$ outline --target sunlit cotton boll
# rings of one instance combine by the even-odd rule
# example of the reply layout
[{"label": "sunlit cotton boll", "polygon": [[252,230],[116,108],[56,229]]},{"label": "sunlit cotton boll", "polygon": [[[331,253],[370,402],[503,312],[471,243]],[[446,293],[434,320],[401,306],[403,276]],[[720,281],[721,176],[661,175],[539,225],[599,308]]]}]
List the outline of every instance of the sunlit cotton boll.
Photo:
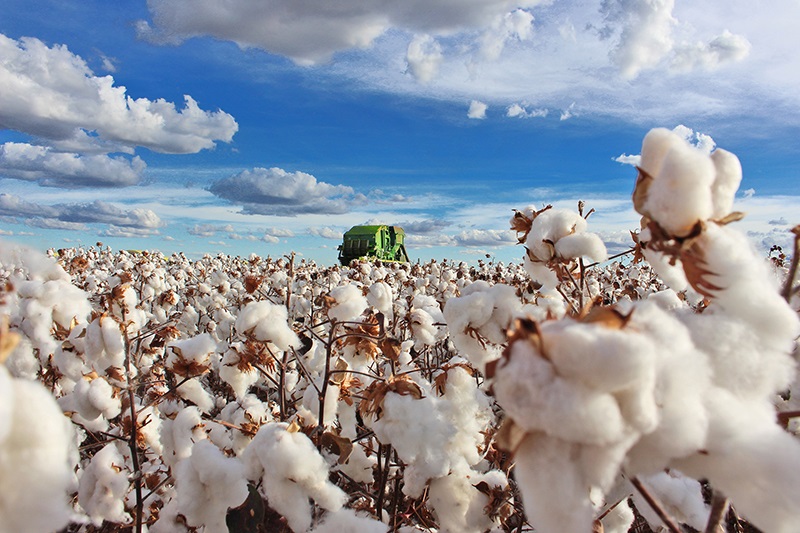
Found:
[{"label": "sunlit cotton boll", "polygon": [[284,423],[270,423],[261,427],[244,452],[243,459],[247,468],[247,477],[251,480],[261,480],[260,491],[267,499],[270,506],[285,517],[293,531],[306,531],[311,525],[311,508],[309,498],[313,499],[320,507],[329,511],[338,511],[348,500],[347,494],[328,480],[329,467],[310,439],[304,433],[288,431],[288,425]]},{"label": "sunlit cotton boll", "polygon": [[335,303],[328,309],[328,314],[329,318],[339,321],[346,321],[357,320],[368,306],[367,300],[363,295],[361,288],[354,284],[349,284],[332,289],[329,296],[334,299]]},{"label": "sunlit cotton boll", "polygon": [[193,527],[205,526],[204,531],[208,533],[227,533],[226,516],[228,508],[236,507],[244,502],[248,494],[244,465],[237,458],[228,458],[213,444],[207,440],[202,440],[193,446],[191,455],[177,464],[175,470],[175,481],[177,492],[178,510],[185,516],[187,524]]},{"label": "sunlit cotton boll", "polygon": [[105,446],[93,456],[88,466],[85,467],[79,482],[78,501],[80,505],[86,512],[94,525],[98,526],[105,521],[116,523],[125,524],[131,521],[131,516],[125,511],[124,498],[130,486],[124,458],[117,448],[116,441]]},{"label": "sunlit cotton boll", "polygon": [[235,330],[241,334],[249,334],[258,340],[271,342],[281,350],[285,350],[301,345],[298,336],[288,325],[288,313],[285,307],[266,301],[248,303],[240,312],[235,323]]},{"label": "sunlit cotton boll", "polygon": [[687,236],[698,221],[710,219],[714,211],[712,191],[716,173],[714,163],[706,153],[692,146],[674,132],[661,128],[650,130],[644,139],[640,166],[652,179],[649,183],[642,208],[645,214],[654,220],[669,233],[676,236]]},{"label": "sunlit cotton boll", "polygon": [[4,366],[0,365],[0,531],[6,532],[35,533],[57,530],[67,525],[70,517],[69,496],[73,489],[74,469],[77,459],[72,426],[48,391],[38,383],[11,377]]}]

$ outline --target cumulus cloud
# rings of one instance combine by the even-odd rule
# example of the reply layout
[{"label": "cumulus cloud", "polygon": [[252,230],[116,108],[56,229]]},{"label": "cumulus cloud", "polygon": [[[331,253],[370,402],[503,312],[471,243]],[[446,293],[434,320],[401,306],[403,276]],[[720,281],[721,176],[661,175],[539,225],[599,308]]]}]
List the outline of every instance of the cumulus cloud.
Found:
[{"label": "cumulus cloud", "polygon": [[734,34],[727,30],[707,43],[688,44],[676,47],[671,63],[672,68],[681,71],[688,71],[698,68],[713,69],[725,63],[740,61],[748,56],[752,47],[751,43],[743,36]]},{"label": "cumulus cloud", "polygon": [[122,156],[114,157],[103,155],[86,155],[58,152],[47,146],[38,146],[25,143],[14,143],[10,142],[0,145],[0,177],[36,182],[43,186],[70,188],[91,187],[120,187],[140,184],[146,166],[145,162],[137,156],[130,159]]},{"label": "cumulus cloud", "polygon": [[673,16],[674,0],[608,0],[602,3],[601,11],[609,24],[605,29],[611,32],[611,26],[618,25],[622,28],[618,44],[612,49],[610,56],[613,63],[618,67],[623,78],[632,80],[644,69],[651,68],[658,64],[672,49],[674,43],[672,35],[673,28],[678,22]]},{"label": "cumulus cloud", "polygon": [[484,247],[489,246],[505,246],[517,243],[512,231],[506,230],[478,229],[465,230],[454,236],[454,243],[460,246],[472,246],[470,247],[480,246]]},{"label": "cumulus cloud", "polygon": [[220,232],[224,232],[231,233],[235,231],[233,226],[229,224],[222,226],[204,223],[205,224],[196,224],[187,230],[189,234],[201,237],[211,237]]},{"label": "cumulus cloud", "polygon": [[362,203],[367,199],[362,195],[356,194],[350,186],[334,185],[319,181],[312,175],[302,172],[288,172],[282,169],[274,167],[269,169],[263,168],[255,168],[251,171],[247,170],[216,182],[211,185],[208,190],[215,195],[236,204],[242,204],[244,213],[283,216],[295,216],[305,214],[341,214],[349,211],[352,205]]},{"label": "cumulus cloud", "polygon": [[140,146],[162,153],[193,153],[216,146],[216,141],[230,142],[239,127],[233,117],[222,111],[203,111],[191,96],[185,95],[184,108],[178,109],[174,103],[160,99],[134,98],[126,94],[126,88],[115,85],[112,76],[96,76],[81,57],[75,55],[62,45],[48,46],[38,39],[25,37],[18,41],[0,34],[0,127],[17,131],[56,142],[109,143],[130,147]]},{"label": "cumulus cloud", "polygon": [[613,159],[613,160],[622,164],[634,166],[639,166],[641,159],[641,155],[634,155],[622,154]]},{"label": "cumulus cloud", "polygon": [[410,247],[417,248],[427,248],[453,246],[455,245],[455,240],[453,236],[441,234],[437,235],[427,235],[411,234],[407,233],[405,239],[405,244]]},{"label": "cumulus cloud", "polygon": [[337,240],[341,240],[343,236],[343,233],[326,226],[327,227],[314,227],[308,228],[307,232],[309,235],[321,237],[326,239]]},{"label": "cumulus cloud", "polygon": [[514,40],[525,41],[530,39],[533,34],[533,24],[534,18],[531,13],[523,9],[516,9],[514,11],[496,16],[493,22],[481,35],[480,42],[479,57],[484,60],[493,61],[499,58],[508,42]]},{"label": "cumulus cloud", "polygon": [[561,114],[560,115],[560,121],[568,120],[569,119],[575,116],[574,111],[575,106],[575,102],[574,102],[566,109],[562,110]]},{"label": "cumulus cloud", "polygon": [[89,224],[99,224],[118,227],[115,230],[109,227],[109,231],[119,231],[123,228],[146,235],[157,234],[157,229],[165,225],[156,213],[149,209],[139,208],[127,210],[106,202],[96,201],[89,203],[78,203],[47,205],[25,201],[17,196],[0,192],[0,215],[24,220],[25,225],[51,229],[86,230]]},{"label": "cumulus cloud", "polygon": [[[408,0],[400,2],[364,2],[360,0],[309,0],[301,2],[230,0],[222,4],[216,0],[148,0],[148,6],[153,22],[139,21],[137,27],[140,37],[156,42],[175,43],[193,37],[204,35],[235,42],[243,48],[255,47],[289,57],[299,64],[310,65],[326,61],[336,52],[354,48],[364,48],[393,27],[411,33],[448,35],[458,31],[482,29],[491,26],[495,20],[517,8],[533,7],[543,0],[488,0],[465,2],[453,2],[449,0]],[[507,24],[514,30],[523,31],[524,16],[516,13]]]},{"label": "cumulus cloud", "polygon": [[512,118],[527,118],[546,117],[548,114],[548,109],[540,108],[529,109],[525,104],[517,103],[512,103],[507,109],[506,116]]},{"label": "cumulus cloud", "polygon": [[407,236],[414,235],[433,235],[438,234],[446,228],[452,225],[452,223],[443,219],[427,219],[423,220],[402,222],[398,224],[403,229]]},{"label": "cumulus cloud", "polygon": [[485,119],[488,105],[482,102],[473,99],[470,103],[467,115],[471,119]]},{"label": "cumulus cloud", "polygon": [[416,35],[409,44],[406,56],[409,71],[419,83],[428,84],[437,74],[443,59],[442,48],[430,35]]},{"label": "cumulus cloud", "polygon": [[[716,147],[716,143],[710,135],[695,131],[687,126],[680,124],[671,130],[686,140],[686,141],[707,154],[710,154]],[[624,164],[636,166],[640,165],[641,155],[634,155],[622,154],[613,159],[615,161]]]}]

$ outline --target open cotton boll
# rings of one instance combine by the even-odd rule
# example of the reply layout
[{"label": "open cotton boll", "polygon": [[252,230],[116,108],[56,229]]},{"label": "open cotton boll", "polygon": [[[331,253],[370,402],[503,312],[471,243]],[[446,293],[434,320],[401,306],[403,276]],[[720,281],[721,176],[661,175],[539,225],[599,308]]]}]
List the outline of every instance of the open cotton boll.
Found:
[{"label": "open cotton boll", "polygon": [[103,374],[110,367],[123,368],[125,359],[125,346],[119,322],[109,316],[100,316],[89,324],[86,329],[86,353],[87,359],[98,373]]},{"label": "open cotton boll", "polygon": [[434,319],[429,313],[422,309],[413,309],[409,316],[409,324],[415,344],[415,348],[419,350],[427,346],[434,345],[437,341],[438,329],[434,324]]},{"label": "open cotton boll", "polygon": [[611,394],[597,392],[578,382],[567,380],[559,376],[556,369],[530,343],[516,342],[510,346],[510,358],[497,369],[493,386],[496,398],[507,414],[521,427],[528,431],[542,430],[569,441],[599,444],[609,443],[622,438],[625,424],[617,402]]},{"label": "open cotton boll", "polygon": [[39,383],[11,377],[4,366],[0,364],[0,496],[0,530],[5,532],[34,533],[59,530],[67,525],[71,514],[69,499],[73,488],[74,464],[78,459],[72,426],[48,391]]},{"label": "open cotton boll", "polygon": [[285,307],[277,305],[267,301],[259,301],[247,304],[240,312],[235,323],[235,330],[241,334],[249,334],[258,340],[271,342],[281,350],[287,350],[291,347],[298,347],[300,343],[298,336],[288,325],[288,313]]},{"label": "open cotton boll", "polygon": [[464,533],[481,533],[490,529],[494,524],[484,511],[489,499],[474,486],[478,484],[478,473],[468,470],[464,472],[452,472],[446,476],[433,480],[430,484],[428,500],[435,512],[441,532]]},{"label": "open cotton boll", "polygon": [[181,385],[177,388],[177,392],[180,397],[193,403],[202,413],[209,413],[215,406],[215,402],[214,398],[209,391],[208,392],[198,378],[187,379],[182,381]]},{"label": "open cotton boll", "polygon": [[394,299],[391,287],[386,283],[382,281],[371,284],[367,296],[367,300],[369,304],[382,313],[388,318],[392,317],[393,303]]},{"label": "open cotton boll", "polygon": [[[698,481],[686,477],[679,472],[674,470],[667,472],[661,472],[641,478],[641,482],[648,487],[663,506],[667,514],[679,522],[690,526],[696,530],[703,531],[708,521],[709,509],[704,502],[701,485]],[[639,492],[635,492],[633,496],[636,507],[645,518],[652,528],[661,528],[664,524]]]},{"label": "open cotton boll", "polygon": [[555,243],[555,251],[557,256],[568,259],[576,259],[584,257],[596,262],[601,262],[606,260],[608,256],[605,245],[597,234],[586,232],[582,232],[565,236]]},{"label": "open cotton boll", "polygon": [[712,219],[720,219],[728,215],[733,209],[734,199],[742,179],[742,169],[741,164],[737,156],[723,149],[716,149],[711,155],[711,159],[715,167],[716,173],[715,179],[712,188],[713,208]]},{"label": "open cotton boll", "polygon": [[[649,133],[643,142],[641,167],[651,178],[642,207],[644,213],[655,221],[670,234],[681,237],[688,235],[698,221],[710,219],[714,208],[711,189],[715,179],[716,170],[712,161],[707,154],[690,145],[676,134],[671,133],[679,141],[662,136],[662,132],[650,137]],[[650,150],[655,150],[656,154],[650,154]]]},{"label": "open cotton boll", "polygon": [[247,483],[245,479],[245,467],[238,459],[226,457],[216,446],[206,439],[195,444],[189,457],[180,461],[175,467],[175,483],[177,491],[178,510],[186,519],[187,524],[193,527],[204,527],[204,533],[227,533],[226,516],[228,509],[241,505],[248,496]]},{"label": "open cotton boll", "polygon": [[311,525],[311,509],[309,498],[313,499],[319,506],[329,511],[338,511],[348,500],[347,494],[328,480],[329,467],[310,439],[304,433],[288,431],[288,424],[275,422],[263,425],[244,452],[243,457],[247,470],[247,477],[251,480],[262,480],[259,490],[267,499],[270,506],[285,517],[293,531],[306,531]]},{"label": "open cotton boll", "polygon": [[220,363],[218,374],[221,379],[230,385],[237,399],[242,398],[247,392],[250,386],[257,382],[261,377],[254,367],[248,365],[248,370],[243,370],[238,367],[241,357],[239,353],[233,349],[229,349],[225,353]]},{"label": "open cotton boll", "polygon": [[[628,533],[635,519],[634,513],[627,501],[622,501],[611,510],[601,521],[604,533]],[[638,505],[636,509],[641,509]]]},{"label": "open cotton boll", "polygon": [[554,257],[555,250],[554,245],[561,239],[572,234],[585,231],[587,224],[586,220],[576,212],[563,209],[549,209],[540,213],[533,221],[525,243],[529,251],[540,261],[547,262]]},{"label": "open cotton boll", "polygon": [[210,334],[204,333],[193,337],[172,341],[167,346],[167,356],[166,365],[182,376],[187,377],[198,374],[208,369],[210,365],[210,357],[211,353],[216,351],[216,342]]},{"label": "open cotton boll", "polygon": [[337,287],[330,291],[329,296],[335,301],[328,310],[328,317],[337,321],[348,321],[357,320],[366,309],[368,305],[367,299],[364,297],[360,286],[353,283]]},{"label": "open cotton boll", "polygon": [[130,485],[124,459],[117,447],[116,441],[106,445],[92,457],[91,461],[84,469],[79,481],[78,502],[85,511],[95,526],[99,526],[105,521],[122,524],[126,524],[131,521],[131,517],[125,510],[124,501]]},{"label": "open cotton boll", "polygon": [[162,457],[166,466],[173,466],[180,460],[189,456],[194,443],[206,437],[200,411],[196,406],[182,408],[173,419],[166,418],[162,420],[160,431],[160,438],[163,449]]}]

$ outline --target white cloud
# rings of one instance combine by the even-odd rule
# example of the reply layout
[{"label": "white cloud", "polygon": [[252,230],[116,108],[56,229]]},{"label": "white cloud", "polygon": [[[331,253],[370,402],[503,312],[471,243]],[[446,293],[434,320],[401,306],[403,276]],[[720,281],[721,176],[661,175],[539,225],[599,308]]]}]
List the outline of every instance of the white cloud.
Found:
[{"label": "white cloud", "polygon": [[0,177],[4,177],[36,182],[44,186],[69,188],[92,187],[121,187],[135,185],[141,182],[146,165],[141,158],[110,157],[105,155],[85,155],[59,152],[45,146],[11,142],[0,145]]},{"label": "white cloud", "polygon": [[185,95],[184,108],[179,110],[175,105],[162,99],[152,100],[127,96],[125,87],[115,86],[112,76],[95,76],[83,59],[73,54],[63,45],[48,47],[39,39],[23,38],[17,41],[0,34],[0,126],[53,141],[89,140],[85,132],[91,132],[99,143],[109,142],[130,147],[141,146],[162,153],[192,153],[214,147],[216,141],[230,142],[239,127],[233,117],[222,111],[211,112],[202,110],[191,96]]},{"label": "white cloud", "polygon": [[512,40],[525,41],[531,39],[533,32],[533,26],[534,16],[529,12],[522,9],[517,9],[512,12],[496,16],[490,27],[485,30],[480,38],[479,57],[483,60],[494,61],[499,58],[508,42]]},{"label": "white cloud", "polygon": [[134,238],[144,238],[156,235],[159,235],[159,231],[154,229],[146,228],[122,227],[112,225],[99,233],[100,236],[111,237]]},{"label": "white cloud", "polygon": [[525,104],[513,103],[507,109],[506,116],[512,118],[529,118],[546,117],[549,113],[547,109],[541,108],[528,109],[528,108]]},{"label": "white cloud", "polygon": [[416,80],[424,84],[429,83],[436,75],[443,58],[441,46],[430,35],[416,35],[409,44],[406,57],[409,70]]},{"label": "white cloud", "polygon": [[334,240],[341,240],[344,234],[340,231],[335,230],[329,227],[325,226],[326,227],[312,227],[308,228],[307,232],[309,235],[322,237],[322,238]]},{"label": "white cloud", "polygon": [[262,241],[271,244],[276,244],[280,242],[280,239],[276,236],[268,234],[264,234],[261,238]]},{"label": "white cloud", "polygon": [[488,105],[482,102],[473,99],[470,103],[467,115],[469,119],[485,119]]},{"label": "white cloud", "polygon": [[253,214],[285,216],[295,216],[305,214],[339,214],[348,212],[354,204],[363,203],[367,199],[362,195],[357,195],[351,187],[318,182],[314,176],[303,172],[288,172],[279,168],[254,168],[215,182],[208,189],[212,194],[236,204],[242,204],[244,213]]},{"label": "white cloud", "polygon": [[[448,35],[461,31],[479,30],[490,26],[495,20],[516,8],[532,7],[543,0],[487,0],[464,2],[453,2],[449,0],[407,0],[400,2],[348,0],[309,0],[301,2],[230,0],[222,4],[216,0],[149,0],[148,5],[153,22],[139,21],[137,26],[140,36],[155,42],[174,43],[196,36],[205,35],[235,42],[242,47],[255,47],[286,56],[303,66],[327,61],[335,52],[355,48],[365,48],[392,28],[414,33]],[[516,14],[509,23],[511,30],[525,31],[520,28],[522,15]]]},{"label": "white cloud", "polygon": [[619,69],[624,79],[634,79],[642,70],[654,67],[672,50],[673,44],[672,30],[677,21],[673,16],[674,0],[606,0],[601,7],[607,21],[612,25],[618,25],[622,28],[618,43],[610,55],[612,61]]},{"label": "white cloud", "polygon": [[465,230],[454,236],[454,241],[456,245],[463,246],[478,246],[482,247],[491,246],[508,246],[516,243],[513,233],[509,230],[477,229]]},{"label": "white cloud", "polygon": [[156,233],[156,229],[165,225],[155,212],[149,209],[139,208],[128,210],[121,208],[109,203],[97,200],[90,203],[79,203],[46,205],[27,201],[13,195],[5,193],[0,193],[0,216],[23,218],[25,223],[32,226],[55,229],[86,230],[89,224],[97,224],[110,225],[133,230],[142,230],[149,234]]},{"label": "white cloud", "polygon": [[455,244],[455,240],[453,236],[440,234],[441,235],[423,235],[407,234],[405,238],[405,243],[408,247],[419,248],[428,248],[454,246]]},{"label": "white cloud", "polygon": [[639,166],[641,159],[641,155],[634,155],[622,154],[613,159],[615,161],[624,164],[634,166]]},{"label": "white cloud", "polygon": [[722,34],[707,43],[688,44],[676,47],[671,63],[672,68],[681,71],[688,71],[698,68],[713,69],[725,63],[741,61],[749,55],[752,45],[745,37],[733,34],[726,29]]},{"label": "white cloud", "polygon": [[566,109],[562,110],[561,114],[560,115],[560,121],[564,121],[574,117],[575,116],[574,111],[574,110],[576,103],[572,102]]},{"label": "white cloud", "polygon": [[423,220],[402,222],[398,224],[404,231],[406,235],[432,235],[441,233],[446,228],[452,225],[452,223],[446,220],[440,219],[427,219]]}]

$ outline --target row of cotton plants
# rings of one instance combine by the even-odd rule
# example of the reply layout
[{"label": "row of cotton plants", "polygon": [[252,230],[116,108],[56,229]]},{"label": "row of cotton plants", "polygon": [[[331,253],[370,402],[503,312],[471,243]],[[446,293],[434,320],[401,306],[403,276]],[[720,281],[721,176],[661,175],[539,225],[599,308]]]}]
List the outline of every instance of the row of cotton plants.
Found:
[{"label": "row of cotton plants", "polygon": [[734,227],[733,199],[742,175],[737,158],[722,149],[707,157],[667,130],[656,129],[645,137],[633,204],[643,218],[626,261],[609,262],[602,240],[589,230],[592,214],[533,205],[514,212],[509,224],[520,240],[521,264],[434,262],[411,264],[358,262],[346,267],[324,267],[289,255],[279,258],[208,256],[194,262],[179,254],[113,252],[103,246],[54,250],[47,257],[3,243],[0,253],[0,531],[103,531],[125,527],[139,532],[312,531],[464,531],[619,532],[697,529],[747,522],[767,532],[795,532],[800,521],[800,445],[793,433],[799,296],[792,284],[797,265],[784,256],[767,261]]}]

